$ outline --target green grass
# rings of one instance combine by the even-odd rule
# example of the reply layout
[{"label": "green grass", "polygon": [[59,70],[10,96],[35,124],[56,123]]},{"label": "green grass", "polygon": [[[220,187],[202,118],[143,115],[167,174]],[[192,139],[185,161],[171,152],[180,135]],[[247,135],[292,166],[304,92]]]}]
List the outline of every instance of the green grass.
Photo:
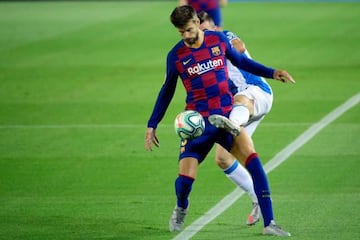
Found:
[{"label": "green grass", "polygon": [[[176,2],[130,2],[32,2],[0,3],[0,239],[145,239],[168,240],[177,235],[168,231],[168,219],[175,202],[173,183],[177,173],[178,140],[172,128],[173,117],[184,108],[184,91],[181,84],[157,132],[162,146],[151,153],[145,151],[143,140],[147,121],[164,78],[166,53],[179,39],[178,33],[169,22],[169,15]],[[335,108],[360,91],[360,34],[358,30],[360,3],[231,3],[224,10],[224,27],[238,33],[246,43],[253,57],[266,65],[287,69],[297,80],[296,85],[285,85],[269,80],[275,93],[273,108],[253,137],[264,164],[309,127]],[[297,239],[359,239],[360,207],[360,178],[358,174],[360,154],[360,106],[357,105],[323,130],[269,175],[276,220]],[[186,221],[187,226],[203,214],[234,189],[234,185],[228,181],[214,164],[212,151],[201,167],[191,195],[191,210]],[[251,228],[244,226],[245,218],[251,207],[248,197],[244,196],[191,239],[260,239],[261,224]]]}]

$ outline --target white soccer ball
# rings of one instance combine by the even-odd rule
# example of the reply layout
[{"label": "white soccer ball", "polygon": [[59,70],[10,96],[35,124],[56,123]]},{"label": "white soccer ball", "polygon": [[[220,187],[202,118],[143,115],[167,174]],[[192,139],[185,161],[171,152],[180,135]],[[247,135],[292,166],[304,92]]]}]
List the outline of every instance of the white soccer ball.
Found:
[{"label": "white soccer ball", "polygon": [[176,134],[182,139],[193,139],[198,137],[202,135],[205,130],[205,122],[201,114],[196,111],[190,110],[185,111],[180,113],[176,116],[174,125]]}]

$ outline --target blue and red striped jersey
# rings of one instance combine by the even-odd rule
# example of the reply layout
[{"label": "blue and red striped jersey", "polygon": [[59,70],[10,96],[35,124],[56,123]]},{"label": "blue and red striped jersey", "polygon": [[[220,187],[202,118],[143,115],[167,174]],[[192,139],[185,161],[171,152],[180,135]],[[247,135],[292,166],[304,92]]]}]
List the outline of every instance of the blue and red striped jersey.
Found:
[{"label": "blue and red striped jersey", "polygon": [[206,117],[212,114],[225,114],[231,111],[233,101],[231,92],[229,92],[228,77],[225,54],[226,50],[226,42],[222,41],[218,35],[207,34],[201,47],[196,49],[187,47],[182,41],[177,45],[175,47],[168,56],[168,67],[178,72],[187,93],[186,102],[186,110],[194,110],[199,112]]},{"label": "blue and red striped jersey", "polygon": [[208,13],[210,15],[214,22],[216,26],[221,26],[222,24],[221,8],[220,7],[219,0],[187,0],[188,4],[192,6],[198,13],[202,11],[204,11]]},{"label": "blue and red striped jersey", "polygon": [[273,74],[273,69],[264,66],[240,54],[233,49],[225,35],[221,32],[209,31],[205,31],[203,44],[198,48],[188,48],[183,41],[178,42],[168,54],[167,59],[165,81],[160,91],[151,116],[148,122],[148,127],[156,128],[163,117],[170,102],[175,92],[178,76],[181,79],[187,93],[185,110],[194,110],[199,112],[205,117],[214,114],[218,114],[225,115],[231,111],[233,100],[232,94],[229,89],[229,80],[226,59],[227,58],[236,66],[245,70],[271,79]]},{"label": "blue and red striped jersey", "polygon": [[188,4],[192,6],[196,11],[207,11],[215,9],[220,7],[219,2],[219,0],[187,0]]}]

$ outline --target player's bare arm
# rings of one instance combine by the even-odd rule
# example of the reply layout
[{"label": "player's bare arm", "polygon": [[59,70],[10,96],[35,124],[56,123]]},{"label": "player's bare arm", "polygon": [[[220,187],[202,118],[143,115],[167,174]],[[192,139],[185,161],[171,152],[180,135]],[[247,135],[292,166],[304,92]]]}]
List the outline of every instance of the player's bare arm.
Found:
[{"label": "player's bare arm", "polygon": [[231,43],[236,50],[240,53],[244,53],[246,51],[246,47],[244,42],[242,40],[238,39],[233,39],[231,42]]}]

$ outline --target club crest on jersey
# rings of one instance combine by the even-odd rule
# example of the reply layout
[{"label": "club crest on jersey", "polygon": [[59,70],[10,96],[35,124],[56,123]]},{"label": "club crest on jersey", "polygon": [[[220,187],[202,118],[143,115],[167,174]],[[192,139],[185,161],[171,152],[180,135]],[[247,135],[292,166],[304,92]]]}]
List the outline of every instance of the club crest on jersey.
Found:
[{"label": "club crest on jersey", "polygon": [[212,47],[211,49],[213,56],[219,56],[221,53],[219,46],[214,46],[216,47]]}]

